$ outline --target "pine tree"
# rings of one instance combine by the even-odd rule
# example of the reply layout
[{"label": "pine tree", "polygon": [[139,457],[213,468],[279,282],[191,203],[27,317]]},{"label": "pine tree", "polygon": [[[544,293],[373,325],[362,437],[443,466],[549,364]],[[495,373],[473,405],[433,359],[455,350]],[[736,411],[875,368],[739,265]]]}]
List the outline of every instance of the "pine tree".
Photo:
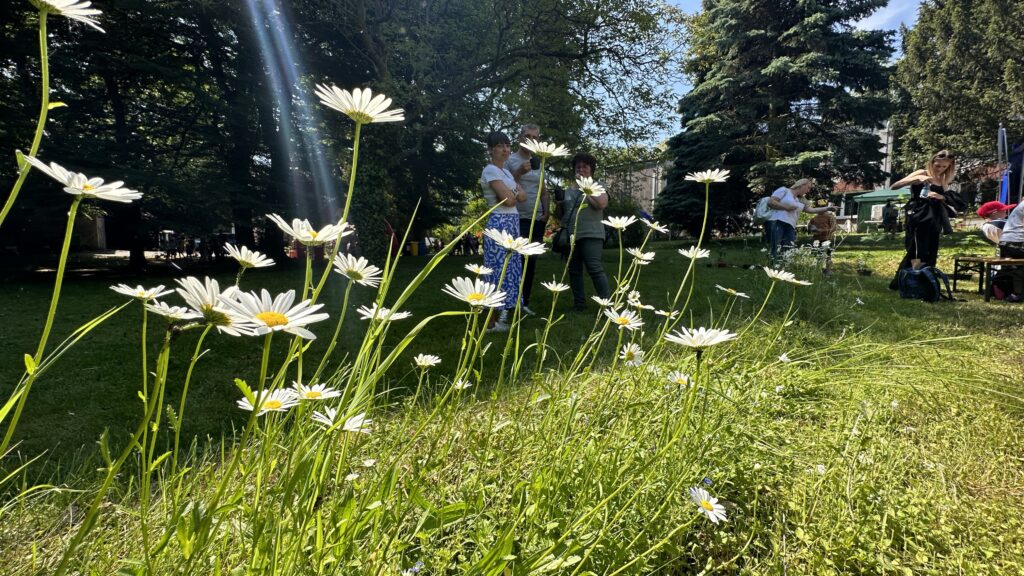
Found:
[{"label": "pine tree", "polygon": [[938,149],[952,149],[968,165],[994,161],[996,152],[996,132],[1001,122],[1006,126],[1011,140],[1024,142],[1024,47],[1024,4],[1018,0],[951,0],[942,2],[928,1],[922,4],[917,22],[912,29],[903,31],[903,58],[899,61],[894,79],[899,110],[895,118],[902,172],[916,168]]},{"label": "pine tree", "polygon": [[670,157],[675,158],[666,189],[659,198],[656,209],[659,220],[676,223],[693,232],[699,229],[703,211],[703,188],[682,180],[687,172],[722,167],[733,172],[729,182],[714,189],[709,217],[715,226],[725,229],[752,204],[752,190],[768,191],[797,177],[814,177],[827,186],[831,179],[857,180],[867,186],[884,178],[878,164],[882,156],[875,131],[889,115],[888,97],[884,94],[888,79],[887,59],[892,55],[891,32],[855,30],[852,25],[886,4],[886,0],[704,0],[704,11],[687,23],[692,37],[686,67],[695,87],[679,102],[683,130],[669,141]]}]

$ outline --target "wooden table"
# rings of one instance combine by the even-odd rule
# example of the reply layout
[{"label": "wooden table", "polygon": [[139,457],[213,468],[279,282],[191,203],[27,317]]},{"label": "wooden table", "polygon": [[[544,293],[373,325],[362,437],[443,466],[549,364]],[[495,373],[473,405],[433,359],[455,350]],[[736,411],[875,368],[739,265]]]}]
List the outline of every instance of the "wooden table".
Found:
[{"label": "wooden table", "polygon": [[992,267],[997,266],[1024,266],[1024,258],[1010,258],[967,256],[956,256],[954,260],[953,281],[953,291],[957,289],[956,285],[958,277],[961,272],[973,271],[979,273],[979,284],[978,291],[984,294],[984,301],[989,302],[992,295]]}]

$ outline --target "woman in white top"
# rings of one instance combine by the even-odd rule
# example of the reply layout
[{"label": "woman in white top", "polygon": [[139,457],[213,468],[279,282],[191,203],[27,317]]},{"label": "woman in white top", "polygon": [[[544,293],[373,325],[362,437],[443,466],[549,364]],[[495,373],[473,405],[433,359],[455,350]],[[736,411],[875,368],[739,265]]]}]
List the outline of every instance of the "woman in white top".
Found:
[{"label": "woman in white top", "polygon": [[[509,137],[501,132],[491,132],[487,137],[487,145],[490,161],[483,169],[480,182],[483,195],[489,206],[499,205],[490,215],[486,228],[505,231],[514,237],[518,237],[520,232],[519,213],[516,207],[518,203],[527,201],[527,195],[517,184],[512,174],[503,167],[511,154],[511,145]],[[509,329],[506,323],[507,311],[515,308],[519,301],[518,291],[522,272],[522,257],[513,253],[505,267],[506,249],[485,235],[484,242],[484,265],[493,271],[486,280],[496,285],[501,280],[500,289],[507,294],[500,315],[490,314],[488,331],[501,332]]]}]

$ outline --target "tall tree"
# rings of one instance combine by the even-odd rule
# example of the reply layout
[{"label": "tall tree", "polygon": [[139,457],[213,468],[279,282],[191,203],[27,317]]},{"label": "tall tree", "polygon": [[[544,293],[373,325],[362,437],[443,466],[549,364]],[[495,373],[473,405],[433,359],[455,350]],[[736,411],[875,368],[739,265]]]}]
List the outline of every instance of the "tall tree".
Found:
[{"label": "tall tree", "polygon": [[1000,123],[1006,125],[1011,141],[1024,142],[1024,51],[1021,46],[1024,38],[1024,4],[1018,0],[926,0],[921,6],[917,22],[912,29],[903,30],[903,56],[898,63],[894,83],[899,108],[894,120],[899,143],[899,160],[903,170],[916,167],[935,151],[944,148],[952,149],[973,164],[995,161],[996,152],[996,133]]},{"label": "tall tree", "polygon": [[888,0],[704,0],[703,12],[687,22],[692,41],[685,67],[695,86],[679,103],[683,130],[668,142],[674,162],[666,189],[659,197],[656,209],[659,220],[676,223],[695,233],[699,228],[703,213],[703,188],[682,180],[687,172],[722,167],[733,172],[728,183],[716,189],[710,208],[710,219],[714,225],[726,226],[726,221],[751,206],[752,191],[769,190],[799,176],[813,176],[826,183],[839,177],[869,185],[884,178],[879,165],[882,155],[875,133],[889,114],[886,62],[892,53],[891,32],[856,30],[853,25],[886,4]]}]

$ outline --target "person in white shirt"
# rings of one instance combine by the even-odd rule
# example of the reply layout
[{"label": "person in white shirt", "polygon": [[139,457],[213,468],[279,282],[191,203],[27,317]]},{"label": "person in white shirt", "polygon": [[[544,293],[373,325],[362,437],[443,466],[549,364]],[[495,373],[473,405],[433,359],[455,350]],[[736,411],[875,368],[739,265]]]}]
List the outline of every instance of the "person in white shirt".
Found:
[{"label": "person in white shirt", "polygon": [[769,200],[768,204],[772,211],[767,223],[768,238],[770,245],[770,255],[773,262],[777,257],[779,252],[795,245],[796,239],[796,227],[800,212],[817,214],[829,211],[836,211],[836,207],[831,204],[823,207],[812,207],[801,200],[813,188],[814,180],[803,178],[793,183],[790,187],[780,187],[773,192]]},{"label": "person in white shirt", "polygon": [[[516,205],[527,200],[526,193],[515,180],[511,172],[504,167],[511,153],[511,142],[507,135],[501,132],[490,132],[486,140],[489,161],[482,171],[480,182],[483,195],[489,206],[498,205],[489,217],[486,228],[504,231],[516,238],[519,234],[519,214]],[[487,277],[487,281],[495,285],[500,285],[500,289],[507,294],[500,314],[488,314],[488,331],[502,332],[510,329],[506,322],[508,311],[519,305],[519,284],[522,272],[522,258],[517,254],[512,255],[505,264],[507,250],[489,237],[484,238],[484,266],[493,270]]]}]

